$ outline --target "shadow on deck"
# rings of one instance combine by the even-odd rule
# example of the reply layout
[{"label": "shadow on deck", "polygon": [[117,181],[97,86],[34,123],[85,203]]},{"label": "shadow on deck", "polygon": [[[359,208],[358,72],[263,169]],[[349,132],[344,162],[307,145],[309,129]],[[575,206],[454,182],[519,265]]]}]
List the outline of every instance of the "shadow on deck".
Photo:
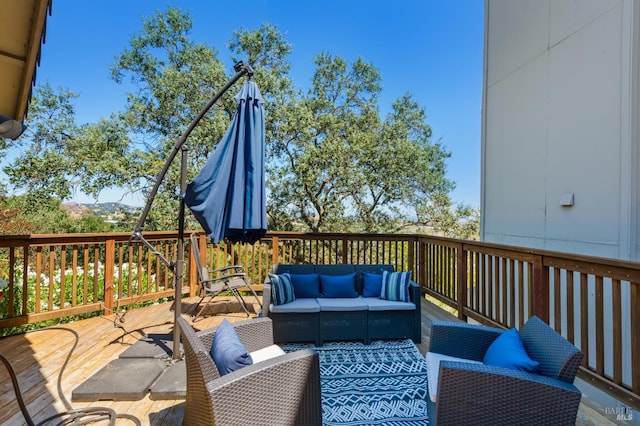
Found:
[{"label": "shadow on deck", "polygon": [[[87,407],[107,407],[118,413],[126,413],[137,417],[143,425],[167,426],[181,423],[183,411],[183,400],[152,400],[147,396],[137,401],[112,401],[84,402],[70,401],[72,391],[110,362],[118,357],[142,337],[157,333],[171,333],[173,329],[173,313],[171,302],[133,310],[127,313],[124,322],[117,321],[113,315],[93,318],[46,329],[0,339],[0,353],[10,362],[17,373],[17,379],[29,414],[36,423],[56,413]],[[217,326],[226,317],[230,322],[247,319],[237,302],[230,298],[219,301],[208,310],[205,316],[192,323],[195,329],[204,329]],[[22,415],[7,372],[4,368],[0,368],[0,424],[26,424]],[[615,423],[615,414],[607,414],[604,407],[612,407],[590,396],[583,396],[576,425],[583,426],[633,423]],[[427,300],[422,301],[422,343],[417,346],[424,355],[429,347],[431,320],[459,321],[455,317]],[[182,312],[189,318],[190,308],[197,302],[196,298],[183,300]],[[61,369],[68,358],[68,364],[61,375]]]}]

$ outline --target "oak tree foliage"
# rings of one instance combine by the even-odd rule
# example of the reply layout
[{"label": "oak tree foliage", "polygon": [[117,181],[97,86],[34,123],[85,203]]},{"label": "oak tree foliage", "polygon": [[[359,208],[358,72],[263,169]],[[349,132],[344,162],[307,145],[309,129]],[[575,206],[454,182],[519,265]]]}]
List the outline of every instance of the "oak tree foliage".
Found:
[{"label": "oak tree foliage", "polygon": [[[147,196],[170,151],[191,121],[234,73],[233,64],[241,59],[255,70],[254,77],[266,102],[266,147],[269,225],[272,230],[392,232],[414,229],[428,229],[447,235],[476,232],[477,212],[467,206],[453,206],[449,195],[455,184],[446,176],[446,161],[452,154],[438,141],[433,140],[425,109],[408,92],[386,107],[378,103],[384,85],[379,69],[361,57],[350,61],[330,52],[319,52],[315,59],[315,73],[302,89],[290,77],[291,65],[288,59],[293,47],[276,27],[266,23],[256,29],[238,29],[232,34],[222,59],[219,49],[191,39],[193,22],[189,14],[172,7],[144,19],[140,31],[133,35],[110,69],[113,80],[127,86],[127,102],[122,109],[96,123],[77,124],[73,102],[78,95],[67,89],[53,89],[46,83],[36,88],[30,108],[27,133],[16,142],[1,141],[0,155],[8,148],[18,148],[19,155],[3,168],[12,189],[34,205],[69,199],[79,191],[97,198],[104,189],[117,188]],[[237,107],[234,99],[242,80],[224,94],[187,139],[188,179],[194,178],[226,130]],[[176,229],[180,169],[178,158],[173,163],[154,202],[144,229]],[[187,227],[198,227],[190,215]],[[16,214],[11,209],[3,214]]]}]

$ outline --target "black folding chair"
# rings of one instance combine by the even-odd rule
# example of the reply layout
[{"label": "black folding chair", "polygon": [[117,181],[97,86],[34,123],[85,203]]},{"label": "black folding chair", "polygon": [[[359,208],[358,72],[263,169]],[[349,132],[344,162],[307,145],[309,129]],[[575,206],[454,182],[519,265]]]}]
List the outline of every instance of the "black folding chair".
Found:
[{"label": "black folding chair", "polygon": [[[229,291],[236,299],[247,315],[251,316],[247,304],[239,289],[248,289],[253,295],[259,307],[260,302],[256,293],[249,281],[242,265],[234,265],[211,270],[204,266],[201,258],[196,234],[191,234],[190,239],[193,253],[196,263],[201,298],[192,311],[196,313],[193,316],[193,322],[199,317],[207,306],[220,292]],[[202,306],[200,306],[206,298],[210,299]]]}]

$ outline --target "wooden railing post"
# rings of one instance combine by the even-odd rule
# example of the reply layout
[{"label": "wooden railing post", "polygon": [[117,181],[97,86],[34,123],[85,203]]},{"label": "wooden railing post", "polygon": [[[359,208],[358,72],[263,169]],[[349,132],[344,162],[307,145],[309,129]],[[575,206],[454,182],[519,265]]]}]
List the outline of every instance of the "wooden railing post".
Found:
[{"label": "wooden railing post", "polygon": [[426,283],[427,281],[426,276],[427,272],[426,259],[425,244],[420,237],[418,240],[419,245],[418,250],[418,255],[419,259],[418,260],[419,264],[418,269],[419,273],[417,278],[417,282],[422,288],[426,287]]},{"label": "wooden railing post", "polygon": [[105,245],[105,263],[104,272],[105,276],[104,281],[104,307],[103,314],[107,315],[113,312],[114,304],[114,276],[116,268],[115,267],[115,239],[107,239]]},{"label": "wooden railing post", "polygon": [[[29,247],[26,241],[22,247],[23,253],[23,288],[27,289],[29,285],[28,279],[29,273]],[[29,291],[23,291],[22,306],[22,312],[23,316],[28,314],[28,301]]]},{"label": "wooden railing post", "polygon": [[196,263],[194,257],[194,249],[190,246],[189,254],[188,271],[189,297],[193,297],[196,295],[198,288],[198,280],[197,276]]},{"label": "wooden railing post", "polygon": [[468,272],[467,261],[467,253],[462,243],[457,248],[457,298],[457,304],[458,318],[466,322],[467,317],[464,313],[464,310],[467,304],[467,276]]},{"label": "wooden railing post", "polygon": [[531,308],[531,316],[535,315],[548,324],[549,322],[549,308],[550,304],[549,293],[549,268],[543,265],[543,255],[539,255],[535,257],[533,264],[533,271],[532,288],[530,292],[531,296],[530,306]]},{"label": "wooden railing post", "polygon": [[413,238],[408,240],[408,261],[407,270],[416,270],[415,253],[415,247],[417,239],[418,238]]},{"label": "wooden railing post", "polygon": [[272,265],[275,265],[279,263],[279,249],[278,251],[279,245],[279,237],[277,236],[273,236],[272,241]]},{"label": "wooden railing post", "polygon": [[342,240],[342,262],[343,264],[347,264],[349,263],[348,256],[348,239],[345,237],[343,237]]}]

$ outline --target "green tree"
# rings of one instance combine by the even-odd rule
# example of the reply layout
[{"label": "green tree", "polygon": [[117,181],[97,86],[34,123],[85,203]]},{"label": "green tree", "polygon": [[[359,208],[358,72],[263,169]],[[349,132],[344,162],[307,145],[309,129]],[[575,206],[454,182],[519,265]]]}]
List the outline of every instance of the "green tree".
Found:
[{"label": "green tree", "polygon": [[[360,58],[349,64],[345,59],[322,51],[315,60],[316,69],[308,90],[297,89],[289,77],[291,46],[274,26],[266,24],[254,30],[242,29],[234,32],[227,47],[232,61],[242,60],[252,66],[266,104],[268,208],[271,230],[391,232],[415,225],[451,230],[450,217],[464,217],[464,207],[452,207],[448,194],[455,186],[446,176],[446,160],[451,154],[439,143],[433,142],[425,111],[408,93],[395,101],[384,118],[380,113],[379,97],[383,84],[378,68]],[[94,124],[76,124],[72,100],[77,96],[67,89],[56,92],[47,85],[37,89],[31,106],[28,137],[21,137],[22,150],[15,162],[4,169],[14,187],[26,193],[26,199],[52,206],[80,191],[97,197],[103,189],[118,187],[147,196],[174,144],[200,110],[234,73],[224,65],[215,48],[191,40],[192,17],[171,7],[143,20],[140,34],[135,34],[110,69],[115,82],[133,85],[124,110]],[[187,141],[189,180],[198,172],[226,130],[236,109],[233,89],[227,92],[198,124]],[[174,161],[154,202],[144,229],[176,229],[179,161]],[[186,227],[198,227],[192,218]],[[86,223],[92,229],[99,225]]]},{"label": "green tree", "polygon": [[[207,45],[194,43],[189,36],[192,26],[191,18],[177,9],[170,8],[164,13],[160,12],[143,21],[142,31],[131,39],[130,46],[119,55],[111,69],[113,79],[119,83],[129,80],[135,89],[129,93],[126,108],[122,117],[129,130],[141,143],[141,149],[133,160],[130,173],[132,178],[143,184],[141,191],[148,195],[167,157],[188,125],[228,79],[222,61],[217,58],[217,52]],[[200,122],[187,141],[189,178],[193,177],[226,130],[233,113],[233,94],[227,93],[220,101]],[[176,199],[179,186],[179,159],[172,165],[155,200],[146,224],[146,229],[176,229],[177,204]]]},{"label": "green tree", "polygon": [[13,143],[20,153],[13,162],[4,166],[3,170],[9,178],[9,182],[15,189],[28,193],[31,198],[39,199],[44,202],[55,196],[61,199],[68,197],[72,192],[71,175],[74,169],[72,156],[68,149],[68,142],[78,136],[79,128],[75,121],[75,112],[71,100],[78,96],[71,91],[63,89],[55,91],[47,84],[36,88],[30,107],[30,115],[27,133]]},{"label": "green tree", "polygon": [[416,205],[435,196],[446,197],[454,184],[446,178],[445,160],[451,155],[439,144],[431,142],[431,129],[426,123],[426,113],[408,94],[395,101],[390,112],[383,120],[378,111],[378,97],[382,89],[379,71],[371,64],[359,58],[350,67],[343,58],[322,52],[316,59],[316,71],[312,80],[312,88],[305,94],[298,94],[290,100],[291,104],[283,107],[284,112],[277,123],[271,123],[274,138],[269,142],[273,156],[269,164],[271,202],[269,210],[281,212],[275,219],[281,225],[288,219],[313,231],[338,231],[387,232],[397,230],[399,223],[406,223],[406,217],[416,215]]},{"label": "green tree", "polygon": [[433,233],[448,237],[464,239],[478,239],[480,227],[480,214],[479,209],[466,205],[462,205],[453,206],[453,204],[448,196],[434,196],[427,199],[420,200],[416,207],[417,219],[415,224],[421,227],[431,229]]},{"label": "green tree", "polygon": [[[15,213],[11,216],[10,228],[3,232],[7,234],[34,233],[61,233],[76,232],[71,219],[65,210],[60,208],[60,201],[52,197],[44,200],[40,198],[30,195],[20,195],[22,196],[0,197],[0,210],[2,210]],[[16,225],[20,225],[21,229],[15,229]]]},{"label": "green tree", "polygon": [[9,178],[9,182],[16,191],[26,193],[28,197],[45,203],[52,199],[65,200],[78,191],[97,197],[102,189],[132,185],[128,165],[133,155],[129,150],[130,140],[126,131],[117,117],[101,120],[96,124],[77,125],[75,117],[75,110],[72,102],[78,95],[66,89],[54,89],[48,83],[37,87],[30,105],[30,115],[27,133],[14,142],[20,153],[13,162],[4,166],[3,170]]},{"label": "green tree", "polygon": [[[0,235],[9,235],[30,234],[32,229],[32,224],[23,217],[22,216],[20,210],[14,209],[10,209],[0,206]],[[0,204],[2,204],[1,200]]]}]

